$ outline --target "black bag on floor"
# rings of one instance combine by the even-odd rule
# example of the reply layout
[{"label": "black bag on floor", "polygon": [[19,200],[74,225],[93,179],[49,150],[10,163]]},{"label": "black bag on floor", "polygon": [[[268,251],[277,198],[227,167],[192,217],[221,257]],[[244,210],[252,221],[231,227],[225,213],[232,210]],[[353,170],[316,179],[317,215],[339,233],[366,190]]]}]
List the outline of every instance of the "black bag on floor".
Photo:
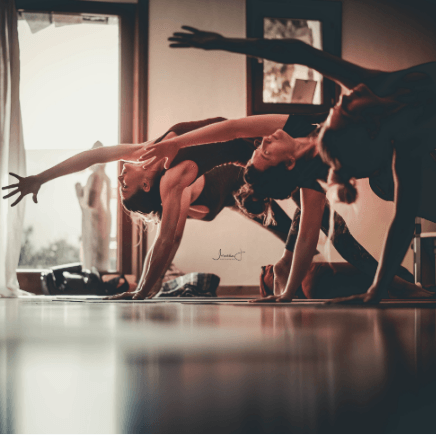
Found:
[{"label": "black bag on floor", "polygon": [[[73,263],[71,264],[57,266],[41,273],[41,284],[42,290],[45,295],[100,295],[98,296],[112,295],[129,290],[129,285],[123,274],[106,282],[103,281],[97,269],[93,267],[91,270],[82,269],[82,263]],[[119,287],[119,283],[122,278],[125,282]]]}]

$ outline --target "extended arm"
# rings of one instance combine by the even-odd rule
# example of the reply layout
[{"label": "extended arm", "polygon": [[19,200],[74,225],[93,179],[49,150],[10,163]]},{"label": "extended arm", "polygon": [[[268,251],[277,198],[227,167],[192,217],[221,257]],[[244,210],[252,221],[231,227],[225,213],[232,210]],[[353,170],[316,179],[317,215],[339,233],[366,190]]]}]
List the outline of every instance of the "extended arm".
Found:
[{"label": "extended arm", "polygon": [[152,249],[145,274],[141,278],[140,284],[134,293],[123,293],[110,298],[111,299],[123,299],[127,298],[140,299],[144,299],[152,291],[173,258],[180,242],[189,209],[191,197],[190,189],[185,189],[194,181],[197,171],[192,169],[192,162],[187,161],[178,165],[171,173],[165,174],[168,178],[161,183],[162,207],[163,205],[161,227]]},{"label": "extended arm", "polygon": [[377,302],[381,297],[382,291],[390,286],[401,262],[403,260],[414,234],[414,221],[418,211],[420,198],[420,162],[419,158],[414,158],[408,153],[396,152],[394,149],[393,162],[393,169],[395,185],[395,211],[393,220],[388,231],[383,248],[381,257],[373,283],[367,293],[348,298],[338,299],[337,302],[347,302],[351,300],[358,300],[368,303]]},{"label": "extended arm", "polygon": [[42,184],[63,176],[81,171],[95,164],[104,163],[120,160],[137,160],[143,148],[144,144],[128,144],[124,145],[119,145],[108,147],[102,147],[82,152],[36,175],[23,178],[16,174],[10,174],[18,179],[18,183],[1,188],[4,189],[15,189],[3,198],[5,199],[19,193],[18,199],[11,205],[14,206],[20,202],[22,198],[28,194],[33,194],[33,199],[36,204],[37,200],[37,194]]},{"label": "extended arm", "polygon": [[179,150],[185,147],[211,143],[230,141],[239,138],[248,138],[265,136],[273,133],[278,129],[283,128],[288,118],[288,115],[275,115],[257,115],[239,119],[232,120],[228,120],[212,124],[173,138],[169,139],[165,141],[165,146],[155,145],[149,145],[144,152],[140,159],[141,160],[161,159],[166,158],[165,168],[169,168],[172,161]]},{"label": "extended arm", "polygon": [[301,217],[299,230],[292,259],[292,263],[291,268],[284,292],[279,296],[269,296],[263,300],[268,301],[291,302],[298,288],[301,284],[308,271],[316,250],[326,198],[324,194],[311,189],[301,188]]},{"label": "extended arm", "polygon": [[[186,221],[186,216],[183,220],[183,210],[182,214],[178,221],[176,233],[173,242],[170,254],[167,260],[165,265],[162,270],[161,276],[157,279],[154,285],[148,293],[146,297],[150,298],[156,295],[159,291],[162,285],[162,281],[166,272],[170,266],[177,252],[181,242]],[[155,246],[159,238],[161,225],[159,224],[155,239],[147,254],[143,267],[142,273],[138,284],[135,292],[142,292],[144,288],[146,283],[146,279],[149,269],[153,255],[156,255]]]},{"label": "extended arm", "polygon": [[194,47],[209,50],[220,50],[262,58],[285,64],[299,64],[307,66],[316,70],[326,77],[350,89],[374,76],[381,73],[380,71],[367,69],[315,48],[297,39],[244,39],[226,38],[216,33],[202,31],[188,26],[181,27],[189,32],[177,32],[168,40],[172,42],[169,47],[178,48]]}]

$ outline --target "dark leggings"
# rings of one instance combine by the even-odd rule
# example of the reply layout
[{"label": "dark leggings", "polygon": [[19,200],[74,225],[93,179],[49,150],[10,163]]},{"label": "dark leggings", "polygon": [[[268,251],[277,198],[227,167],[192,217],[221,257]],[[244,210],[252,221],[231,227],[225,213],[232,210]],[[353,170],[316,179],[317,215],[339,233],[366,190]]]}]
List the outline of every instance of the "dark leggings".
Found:
[{"label": "dark leggings", "polygon": [[[273,213],[274,213],[274,218],[276,222],[276,225],[271,224],[267,226],[263,225],[263,218],[254,217],[250,219],[261,225],[266,229],[284,242],[286,242],[292,226],[293,222],[286,212],[282,209],[278,203],[273,200],[271,204]],[[243,213],[238,209],[238,206],[231,207],[236,211],[240,212],[243,216],[248,217]]]},{"label": "dark leggings", "polygon": [[[374,277],[378,266],[378,262],[374,258],[351,234],[344,220],[338,213],[334,212],[334,229],[332,243],[335,248],[344,259],[366,275],[372,278]],[[286,249],[293,252],[298,234],[301,214],[300,208],[297,208],[293,218],[293,222],[286,241]],[[321,230],[328,237],[330,217],[330,207],[327,202],[322,219]],[[397,272],[397,276],[409,282],[414,282],[414,277],[408,270],[400,266]]]}]

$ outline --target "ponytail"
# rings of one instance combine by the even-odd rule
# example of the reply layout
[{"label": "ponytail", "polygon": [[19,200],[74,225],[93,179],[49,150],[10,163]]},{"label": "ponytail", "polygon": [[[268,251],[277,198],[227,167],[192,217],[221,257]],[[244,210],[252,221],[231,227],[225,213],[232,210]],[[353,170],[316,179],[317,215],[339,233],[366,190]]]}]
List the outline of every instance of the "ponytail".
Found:
[{"label": "ponytail", "polygon": [[341,168],[331,168],[329,172],[328,181],[328,185],[336,185],[336,195],[339,202],[343,202],[348,204],[352,204],[356,201],[358,193],[356,187],[356,182],[355,178],[351,178],[347,175],[344,172]]},{"label": "ponytail", "polygon": [[269,198],[261,198],[256,195],[253,188],[250,184],[246,183],[233,195],[239,208],[244,214],[251,218],[261,218],[263,221],[263,225],[268,226],[277,224],[274,218],[274,215],[272,209],[272,200]]}]

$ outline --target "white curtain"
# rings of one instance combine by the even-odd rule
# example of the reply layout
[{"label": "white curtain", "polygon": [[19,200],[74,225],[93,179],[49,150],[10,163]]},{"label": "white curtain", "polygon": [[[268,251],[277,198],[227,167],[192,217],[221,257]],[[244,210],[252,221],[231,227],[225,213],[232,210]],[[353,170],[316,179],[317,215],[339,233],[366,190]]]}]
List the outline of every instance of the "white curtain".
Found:
[{"label": "white curtain", "polygon": [[[23,176],[26,175],[26,167],[19,97],[20,66],[17,21],[17,14],[14,0],[0,0],[0,183],[2,187],[13,183],[16,179],[9,176],[9,172],[13,172]],[[25,201],[21,201],[18,205],[13,208],[9,207],[14,200],[10,198],[6,200],[0,199],[0,297],[15,297],[26,294],[19,289],[16,271],[19,259],[24,212]],[[2,190],[2,197],[6,192]]]}]

